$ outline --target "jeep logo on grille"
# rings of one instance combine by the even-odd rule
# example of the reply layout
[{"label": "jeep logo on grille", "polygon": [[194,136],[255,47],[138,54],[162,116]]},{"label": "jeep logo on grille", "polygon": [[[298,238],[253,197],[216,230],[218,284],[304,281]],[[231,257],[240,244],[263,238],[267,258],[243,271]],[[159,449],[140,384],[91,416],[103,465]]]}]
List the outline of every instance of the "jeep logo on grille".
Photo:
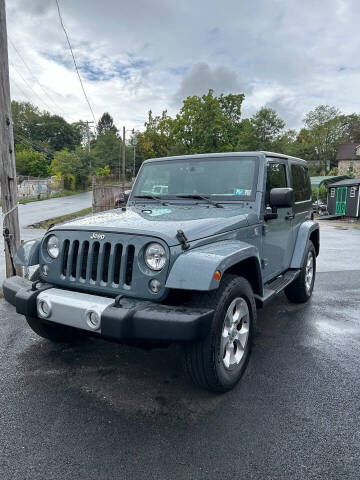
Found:
[{"label": "jeep logo on grille", "polygon": [[93,232],[90,236],[90,239],[99,240],[103,240],[105,238],[105,234]]}]

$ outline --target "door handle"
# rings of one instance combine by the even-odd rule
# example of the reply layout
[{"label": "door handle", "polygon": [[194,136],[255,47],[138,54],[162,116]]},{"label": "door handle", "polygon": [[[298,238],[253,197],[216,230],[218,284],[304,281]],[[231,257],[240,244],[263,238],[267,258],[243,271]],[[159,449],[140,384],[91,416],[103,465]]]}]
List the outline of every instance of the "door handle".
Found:
[{"label": "door handle", "polygon": [[295,218],[295,214],[287,214],[285,217],[286,220],[291,220]]}]

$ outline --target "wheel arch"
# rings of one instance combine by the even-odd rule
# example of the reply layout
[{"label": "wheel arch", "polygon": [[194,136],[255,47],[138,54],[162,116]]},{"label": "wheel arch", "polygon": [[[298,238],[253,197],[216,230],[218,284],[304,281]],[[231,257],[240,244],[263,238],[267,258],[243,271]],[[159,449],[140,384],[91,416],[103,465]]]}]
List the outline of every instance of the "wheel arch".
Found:
[{"label": "wheel arch", "polygon": [[203,291],[216,290],[219,286],[220,282],[214,279],[214,274],[217,269],[221,272],[221,279],[227,273],[240,275],[247,279],[251,285],[255,293],[262,294],[262,280],[260,259],[258,250],[254,245],[244,242],[236,240],[229,240],[214,243],[195,248],[179,255],[175,261],[171,269],[166,283],[166,287],[172,289]]},{"label": "wheel arch", "polygon": [[312,242],[314,245],[316,253],[316,256],[318,256],[320,251],[320,233],[319,229],[314,229],[310,234],[309,238]]},{"label": "wheel arch", "polygon": [[263,288],[262,275],[259,261],[257,257],[253,256],[245,259],[233,265],[226,270],[222,275],[228,274],[232,274],[243,277],[249,282],[253,290],[254,294],[263,295]]},{"label": "wheel arch", "polygon": [[320,250],[320,242],[319,225],[317,222],[310,220],[303,222],[300,226],[297,236],[294,250],[290,266],[290,268],[301,268],[303,264],[304,260],[304,256],[307,248],[308,241],[311,240],[314,244],[316,255],[318,255]]}]

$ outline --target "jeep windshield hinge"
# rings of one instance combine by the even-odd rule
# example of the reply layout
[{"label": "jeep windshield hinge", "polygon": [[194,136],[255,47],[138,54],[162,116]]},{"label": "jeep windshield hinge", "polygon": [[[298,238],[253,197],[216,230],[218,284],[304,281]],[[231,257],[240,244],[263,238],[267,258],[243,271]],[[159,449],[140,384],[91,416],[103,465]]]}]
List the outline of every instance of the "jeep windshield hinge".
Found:
[{"label": "jeep windshield hinge", "polygon": [[190,248],[190,244],[188,243],[187,238],[182,230],[179,229],[177,232],[176,237],[180,243],[182,247],[183,250],[186,250]]}]

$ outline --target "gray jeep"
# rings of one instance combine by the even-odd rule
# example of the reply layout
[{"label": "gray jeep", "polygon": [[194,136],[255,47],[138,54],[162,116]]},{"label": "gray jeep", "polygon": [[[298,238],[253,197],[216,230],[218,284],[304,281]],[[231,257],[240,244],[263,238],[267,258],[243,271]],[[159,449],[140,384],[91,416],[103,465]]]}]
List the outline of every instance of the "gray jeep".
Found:
[{"label": "gray jeep", "polygon": [[[5,297],[27,321],[31,328],[39,335],[53,341],[67,342],[79,337],[84,332],[121,342],[156,345],[178,342],[184,346],[184,363],[186,372],[197,385],[213,391],[226,391],[234,386],[245,370],[255,332],[257,309],[283,291],[291,302],[306,302],[312,294],[315,279],[316,257],[319,252],[319,226],[312,218],[311,189],[307,164],[303,160],[269,152],[231,153],[196,155],[146,160],[140,169],[126,207],[85,218],[52,228],[40,239],[22,244],[14,261],[27,268],[36,265],[40,266],[31,281],[16,276],[4,281],[3,288]],[[162,188],[160,195],[153,193],[160,184]]]}]

